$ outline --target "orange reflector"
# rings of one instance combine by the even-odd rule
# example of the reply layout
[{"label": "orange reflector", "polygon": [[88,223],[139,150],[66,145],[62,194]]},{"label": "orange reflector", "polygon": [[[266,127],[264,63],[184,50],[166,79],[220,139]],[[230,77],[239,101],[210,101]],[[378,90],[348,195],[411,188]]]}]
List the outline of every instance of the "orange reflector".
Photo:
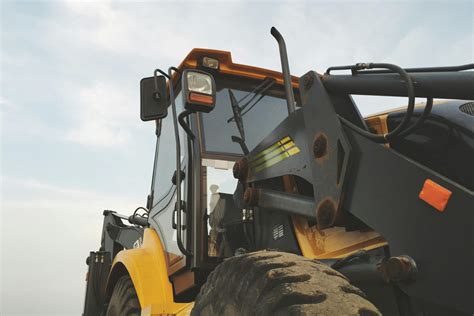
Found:
[{"label": "orange reflector", "polygon": [[429,204],[440,212],[444,211],[449,200],[452,194],[452,192],[431,180],[427,179],[424,183],[423,187],[418,197]]},{"label": "orange reflector", "polygon": [[213,97],[210,95],[206,95],[194,93],[191,92],[189,95],[189,101],[194,102],[202,103],[210,105],[214,104],[213,103]]}]

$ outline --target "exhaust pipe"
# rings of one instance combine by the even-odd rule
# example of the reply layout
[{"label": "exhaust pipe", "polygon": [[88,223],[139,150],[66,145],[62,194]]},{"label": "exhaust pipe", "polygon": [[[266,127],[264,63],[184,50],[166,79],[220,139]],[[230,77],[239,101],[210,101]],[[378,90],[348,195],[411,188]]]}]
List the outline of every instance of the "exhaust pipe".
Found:
[{"label": "exhaust pipe", "polygon": [[271,33],[278,43],[279,47],[280,56],[284,81],[286,98],[287,100],[288,114],[294,113],[296,109],[290,73],[287,53],[286,46],[284,39],[280,32],[274,27],[271,28]]}]

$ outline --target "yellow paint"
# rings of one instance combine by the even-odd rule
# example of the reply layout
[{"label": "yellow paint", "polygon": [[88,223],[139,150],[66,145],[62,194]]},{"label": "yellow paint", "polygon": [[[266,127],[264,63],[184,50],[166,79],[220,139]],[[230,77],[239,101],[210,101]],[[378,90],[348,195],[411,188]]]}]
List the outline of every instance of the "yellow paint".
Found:
[{"label": "yellow paint", "polygon": [[294,155],[300,152],[299,148],[295,146],[295,147],[292,148],[287,151],[290,156]]},{"label": "yellow paint", "polygon": [[299,153],[300,150],[296,147],[293,147],[293,149],[288,151],[285,151],[277,156],[270,158],[260,165],[254,168],[254,172],[259,172],[280,162],[286,159],[295,154]]},{"label": "yellow paint", "polygon": [[255,165],[259,164],[261,160],[260,158],[264,157],[272,152],[277,148],[280,153],[281,151],[281,146],[286,143],[289,142],[293,144],[294,146],[294,142],[293,142],[290,137],[285,137],[279,141],[262,151],[253,157],[250,161],[251,164],[255,164]]},{"label": "yellow paint", "polygon": [[115,258],[112,267],[112,272],[119,264],[123,264],[127,270],[132,280],[137,293],[142,310],[142,315],[188,315],[192,307],[193,303],[175,303],[173,299],[173,289],[168,277],[165,253],[159,237],[153,229],[147,228],[144,233],[143,239],[143,243],[140,248],[120,251]]},{"label": "yellow paint", "polygon": [[259,153],[250,161],[250,165],[254,172],[259,172],[300,152],[300,150],[289,136],[287,136],[282,139]]},{"label": "yellow paint", "polygon": [[373,231],[346,231],[344,227],[333,227],[321,230],[317,230],[316,226],[309,226],[307,220],[301,217],[294,216],[293,223],[297,240],[304,257],[315,259],[342,258],[361,249],[370,250],[387,245],[387,243],[381,235]]},{"label": "yellow paint", "polygon": [[287,150],[291,149],[295,147],[295,143],[292,141],[290,142],[289,142],[285,144],[282,145],[282,149]]},{"label": "yellow paint", "polygon": [[193,303],[186,304],[186,306],[175,315],[183,316],[186,316],[191,314],[191,311],[194,305],[194,301]]}]

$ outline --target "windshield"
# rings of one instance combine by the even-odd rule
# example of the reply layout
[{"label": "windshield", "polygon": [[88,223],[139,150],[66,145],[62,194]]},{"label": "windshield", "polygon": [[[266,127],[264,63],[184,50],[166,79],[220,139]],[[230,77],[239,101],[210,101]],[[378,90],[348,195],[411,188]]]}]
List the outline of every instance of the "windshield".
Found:
[{"label": "windshield", "polygon": [[[240,145],[232,141],[231,136],[241,136],[234,119],[229,120],[233,115],[228,89],[231,89],[237,101],[241,100],[239,107],[254,96],[254,92],[243,100],[242,99],[261,84],[263,80],[249,80],[243,81],[242,78],[234,77],[216,76],[216,84],[217,88],[216,101],[216,105],[212,112],[200,116],[202,122],[204,137],[204,150],[209,153],[221,153],[235,155],[242,155],[242,150]],[[284,119],[288,116],[286,100],[284,96],[284,90],[282,86],[275,84],[271,88],[258,95],[254,100],[259,102],[251,108],[247,107],[247,112],[241,117],[245,132],[245,141],[247,146],[250,151]]]}]

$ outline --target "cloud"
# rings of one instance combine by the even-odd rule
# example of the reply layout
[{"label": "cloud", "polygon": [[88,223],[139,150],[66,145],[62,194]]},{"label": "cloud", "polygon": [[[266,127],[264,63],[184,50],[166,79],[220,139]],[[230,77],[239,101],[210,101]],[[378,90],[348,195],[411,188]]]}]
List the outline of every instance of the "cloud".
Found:
[{"label": "cloud", "polygon": [[[87,146],[110,148],[126,145],[136,137],[138,118],[138,82],[141,77],[150,75],[155,66],[166,69],[169,65],[177,65],[193,47],[208,47],[233,51],[234,61],[280,70],[277,45],[268,32],[271,25],[276,25],[286,37],[292,73],[300,76],[310,69],[321,71],[332,65],[371,61],[392,61],[404,65],[433,65],[468,62],[472,57],[469,45],[472,41],[472,32],[454,36],[443,26],[433,25],[432,17],[442,5],[425,4],[426,19],[416,20],[415,10],[422,5],[403,3],[387,3],[382,6],[379,2],[359,3],[328,3],[284,2],[274,7],[265,2],[250,4],[241,2],[204,4],[200,3],[172,3],[90,2],[70,1],[56,4],[51,11],[56,17],[37,21],[37,28],[42,35],[33,42],[46,54],[42,60],[34,50],[6,54],[7,60],[18,65],[16,69],[25,64],[34,70],[44,64],[51,65],[43,75],[34,94],[38,95],[55,86],[53,98],[60,101],[63,106],[56,109],[64,118],[65,126],[53,130],[48,122],[32,122],[32,118],[26,123],[44,127],[42,134]],[[362,21],[358,11],[363,11],[370,23]],[[360,111],[367,113],[376,110],[370,106]],[[453,14],[448,14],[446,20],[452,22]],[[266,12],[266,18],[261,20],[261,12]],[[202,16],[213,16],[203,20]]]},{"label": "cloud", "polygon": [[440,65],[444,66],[468,63],[473,58],[474,54],[470,47],[473,40],[473,33],[462,33],[449,36],[450,44],[444,43],[438,40],[443,35],[438,32],[430,32],[431,25],[420,25],[412,28],[401,37],[395,44],[393,48],[386,57],[387,62],[398,63],[402,63],[406,65],[405,67],[426,67]]},{"label": "cloud", "polygon": [[110,146],[123,145],[131,139],[131,134],[130,129],[137,125],[137,117],[136,112],[137,108],[133,93],[127,87],[120,89],[112,84],[108,83],[97,82],[92,86],[79,89],[76,99],[70,110],[76,122],[66,133],[66,139],[83,145]]},{"label": "cloud", "polygon": [[[180,21],[199,20],[204,24],[209,22],[200,18],[199,12],[184,10],[179,10],[188,7],[196,7],[200,11],[205,11],[204,7],[186,3],[179,4],[161,3],[136,4],[124,2],[119,4],[107,1],[101,3],[72,1],[63,3],[61,11],[68,20],[80,22],[76,24],[67,23],[68,29],[57,28],[55,24],[49,31],[64,39],[65,34],[74,34],[69,41],[87,45],[94,50],[100,51],[105,54],[112,54],[116,56],[126,56],[130,60],[135,59],[134,63],[138,63],[144,59],[147,63],[156,61],[157,56],[164,60],[175,59],[179,60],[181,51],[186,49],[190,43],[208,33],[200,34],[196,33],[190,38],[188,29],[182,29],[176,24],[178,16]],[[168,14],[159,14],[166,11]]]},{"label": "cloud", "polygon": [[[102,210],[107,207],[127,213],[131,212],[136,204],[133,196],[112,196],[77,188],[62,187],[32,178],[22,179],[3,176],[2,181],[4,197],[9,197],[2,200],[2,248],[2,315],[10,315],[20,313],[26,315],[77,315],[82,308],[83,298],[79,293],[85,293],[85,274],[87,270],[85,259],[90,251],[98,249],[100,242],[100,234],[102,223]],[[24,304],[25,297],[30,298],[31,304]]]}]

